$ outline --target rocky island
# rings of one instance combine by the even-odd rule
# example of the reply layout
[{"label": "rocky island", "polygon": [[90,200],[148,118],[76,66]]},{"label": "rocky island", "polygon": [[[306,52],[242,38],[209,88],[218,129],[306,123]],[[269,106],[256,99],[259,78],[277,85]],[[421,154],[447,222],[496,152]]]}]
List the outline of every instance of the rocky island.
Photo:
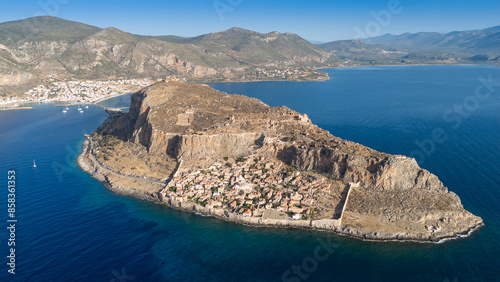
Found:
[{"label": "rocky island", "polygon": [[77,160],[81,168],[116,192],[166,204],[174,208],[215,217],[228,221],[257,226],[289,227],[324,230],[365,239],[378,240],[408,240],[434,242],[467,234],[482,225],[482,219],[465,210],[456,194],[448,190],[436,176],[419,167],[415,159],[382,153],[353,142],[343,140],[312,124],[309,118],[286,107],[271,107],[254,98],[223,93],[201,84],[190,84],[172,80],[163,80],[141,90],[133,95],[129,112],[114,112],[84,143],[83,152]]}]

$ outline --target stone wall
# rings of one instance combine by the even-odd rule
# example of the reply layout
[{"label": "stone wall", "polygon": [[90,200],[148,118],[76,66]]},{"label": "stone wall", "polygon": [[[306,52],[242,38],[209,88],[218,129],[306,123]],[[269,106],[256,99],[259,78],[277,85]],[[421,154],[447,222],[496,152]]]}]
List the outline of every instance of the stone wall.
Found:
[{"label": "stone wall", "polygon": [[328,219],[314,220],[274,219],[246,216],[230,212],[220,208],[207,208],[192,202],[187,202],[170,199],[164,193],[160,193],[160,202],[179,210],[201,214],[208,216],[212,216],[223,220],[243,224],[257,226],[301,228],[308,229],[316,229],[328,231],[337,231],[341,226],[340,220]]}]

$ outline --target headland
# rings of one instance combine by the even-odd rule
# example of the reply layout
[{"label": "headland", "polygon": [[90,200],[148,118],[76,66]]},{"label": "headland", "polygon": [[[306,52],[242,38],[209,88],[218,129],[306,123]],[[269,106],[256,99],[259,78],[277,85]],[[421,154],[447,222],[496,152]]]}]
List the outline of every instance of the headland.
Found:
[{"label": "headland", "polygon": [[82,168],[115,192],[165,204],[174,208],[210,216],[233,222],[257,226],[288,227],[323,230],[370,240],[394,240],[432,242],[463,236],[482,225],[482,219],[465,210],[456,194],[448,190],[436,176],[418,166],[415,159],[382,153],[353,142],[343,140],[312,124],[307,115],[298,113],[286,107],[269,107],[257,99],[220,92],[201,84],[190,84],[172,80],[163,80],[141,90],[133,95],[129,112],[115,112],[92,134],[88,136],[78,162]]}]

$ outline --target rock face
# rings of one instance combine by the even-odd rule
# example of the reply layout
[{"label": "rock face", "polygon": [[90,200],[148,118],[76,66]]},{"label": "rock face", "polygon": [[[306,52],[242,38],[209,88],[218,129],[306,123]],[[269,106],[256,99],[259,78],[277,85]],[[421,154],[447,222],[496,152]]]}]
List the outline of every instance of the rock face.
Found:
[{"label": "rock face", "polygon": [[[145,147],[149,154],[167,154],[183,163],[183,168],[208,166],[223,159],[256,155],[277,159],[287,165],[303,171],[313,171],[345,185],[352,183],[343,213],[341,226],[331,230],[358,237],[383,240],[390,239],[435,241],[467,233],[482,224],[482,219],[465,210],[456,194],[449,191],[436,176],[418,166],[415,159],[381,153],[356,143],[340,139],[312,124],[306,115],[302,115],[285,107],[270,107],[256,99],[219,92],[205,85],[183,83],[176,81],[161,81],[134,94],[129,112],[111,117],[97,130],[100,135],[112,135],[122,140]],[[331,206],[322,202],[326,208]]]},{"label": "rock face", "polygon": [[[280,112],[271,108],[256,99],[222,93],[203,85],[196,85],[183,83],[176,81],[162,81],[133,95],[129,114],[120,116],[105,124],[101,129],[103,133],[115,135],[125,141],[129,141],[145,146],[150,153],[166,152],[175,157],[188,162],[197,162],[201,160],[212,160],[224,157],[248,155],[262,143],[264,136],[262,130],[263,121],[255,118],[263,116],[270,112],[277,116]],[[287,109],[289,113],[285,118],[292,119],[291,111]],[[176,105],[172,107],[165,107],[165,105]]]}]

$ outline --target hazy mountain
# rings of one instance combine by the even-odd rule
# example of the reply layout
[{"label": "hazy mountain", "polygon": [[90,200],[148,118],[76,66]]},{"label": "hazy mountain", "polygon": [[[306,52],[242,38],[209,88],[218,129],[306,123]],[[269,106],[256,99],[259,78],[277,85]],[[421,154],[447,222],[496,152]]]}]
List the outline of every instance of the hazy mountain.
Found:
[{"label": "hazy mountain", "polygon": [[173,36],[140,36],[124,32],[114,28],[103,29],[83,24],[52,17],[40,17],[11,22],[0,23],[0,87],[11,92],[13,87],[29,85],[43,81],[48,74],[66,78],[89,79],[101,79],[121,77],[141,77],[161,78],[171,74],[191,80],[256,80],[256,69],[282,69],[287,68],[304,69],[307,74],[314,76],[312,69],[327,66],[334,56],[294,34],[273,32],[264,34],[238,28],[233,28],[225,31],[188,38]]},{"label": "hazy mountain", "polygon": [[433,32],[405,33],[400,35],[393,35],[387,34],[382,36],[366,39],[365,42],[369,44],[379,44],[398,48],[402,48],[415,51],[430,51],[437,50],[447,52],[472,55],[479,54],[492,55],[490,56],[500,55],[500,26],[493,27],[479,30],[460,31],[456,31],[444,34]]},{"label": "hazy mountain", "polygon": [[345,40],[335,41],[319,45],[324,50],[332,53],[345,63],[365,65],[370,64],[410,64],[433,63],[456,63],[456,56],[438,51],[414,52],[404,49],[400,49],[392,47],[380,45],[374,45],[366,44],[363,40],[357,39],[359,40]]},{"label": "hazy mountain", "polygon": [[377,37],[370,38],[363,40],[349,40],[335,41],[319,45],[321,48],[334,54],[342,60],[349,60],[350,63],[369,64],[406,64],[437,63],[441,64],[466,63],[498,63],[500,54],[500,26],[480,30],[464,31],[457,31],[444,34],[433,32],[405,33],[400,35],[387,34]]},{"label": "hazy mountain", "polygon": [[395,48],[384,46],[371,45],[367,44],[362,40],[358,39],[359,40],[345,40],[335,41],[318,45],[318,46],[326,51],[335,53],[338,57],[359,56],[364,56],[377,57],[381,56],[386,57],[390,54],[396,53],[400,53],[401,51]]}]

